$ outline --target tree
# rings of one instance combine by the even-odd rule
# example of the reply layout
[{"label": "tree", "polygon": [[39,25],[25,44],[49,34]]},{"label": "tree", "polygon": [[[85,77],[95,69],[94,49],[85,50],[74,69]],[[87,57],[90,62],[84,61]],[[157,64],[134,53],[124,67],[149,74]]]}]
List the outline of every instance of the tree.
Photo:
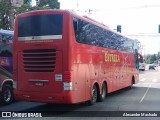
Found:
[{"label": "tree", "polygon": [[59,9],[60,7],[60,2],[59,4],[58,0],[39,0],[39,4],[35,6],[32,6],[31,1],[33,0],[24,0],[24,4],[20,7],[16,7],[12,6],[11,1],[12,0],[0,0],[0,29],[9,29],[13,30],[14,28],[14,20],[16,15],[21,13],[33,10],[48,9]]},{"label": "tree", "polygon": [[156,55],[154,54],[152,55],[151,56],[150,63],[154,63],[157,59]]},{"label": "tree", "polygon": [[16,7],[15,9],[15,13],[16,15],[27,11],[31,11],[30,10],[32,7],[32,3],[31,5],[32,0],[24,0],[24,4],[20,7]]},{"label": "tree", "polygon": [[151,64],[157,61],[158,59],[156,55],[157,54],[149,54],[144,57],[147,64]]},{"label": "tree", "polygon": [[5,29],[9,29],[9,16],[8,18],[10,5],[9,2],[9,0],[0,0],[0,30],[1,28]]},{"label": "tree", "polygon": [[38,5],[37,6],[44,9],[56,9],[54,8],[59,9],[60,7],[60,2],[59,4],[58,0],[40,0]]},{"label": "tree", "polygon": [[160,50],[157,55],[157,59],[160,60]]}]

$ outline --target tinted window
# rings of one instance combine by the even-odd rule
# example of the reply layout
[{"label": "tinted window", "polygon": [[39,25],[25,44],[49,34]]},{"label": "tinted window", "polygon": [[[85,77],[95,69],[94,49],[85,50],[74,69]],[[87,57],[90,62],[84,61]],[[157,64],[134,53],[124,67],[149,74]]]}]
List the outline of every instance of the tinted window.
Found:
[{"label": "tinted window", "polygon": [[13,36],[4,35],[0,35],[0,57],[12,57],[12,48]]},{"label": "tinted window", "polygon": [[90,23],[80,19],[76,18],[73,17],[73,22],[75,35],[76,41],[80,43],[92,45],[102,47],[108,48],[116,50],[120,50],[129,52],[133,52],[133,40],[128,39],[113,32]]},{"label": "tinted window", "polygon": [[12,57],[12,43],[9,43],[9,41],[3,40],[4,41],[0,41],[0,57]]},{"label": "tinted window", "polygon": [[54,35],[62,35],[62,24],[63,16],[58,14],[45,14],[43,15],[38,15],[26,17],[20,18],[18,21],[18,37],[37,36],[41,36]]},{"label": "tinted window", "polygon": [[13,41],[13,36],[7,35],[1,35],[0,33],[0,41],[4,41],[2,40],[7,41],[9,41],[11,44]]}]

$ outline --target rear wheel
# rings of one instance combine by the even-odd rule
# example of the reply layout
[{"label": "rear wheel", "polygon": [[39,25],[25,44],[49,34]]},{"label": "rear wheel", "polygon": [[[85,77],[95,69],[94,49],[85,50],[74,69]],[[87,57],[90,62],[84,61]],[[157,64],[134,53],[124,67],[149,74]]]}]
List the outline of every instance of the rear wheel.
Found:
[{"label": "rear wheel", "polygon": [[135,79],[136,78],[132,77],[131,84],[129,87],[130,88],[134,87],[133,86],[134,83],[135,85]]},{"label": "rear wheel", "polygon": [[103,102],[106,97],[107,91],[106,93],[107,89],[106,84],[104,82],[102,85],[102,93],[100,94],[99,92],[98,101],[102,102],[102,100]]},{"label": "rear wheel", "polygon": [[13,89],[10,84],[5,84],[2,89],[2,91],[0,95],[0,103],[1,105],[5,105],[9,104],[14,101]]},{"label": "rear wheel", "polygon": [[90,100],[88,101],[88,105],[92,105],[96,103],[98,96],[97,88],[95,84],[92,88],[91,95],[92,96]]}]

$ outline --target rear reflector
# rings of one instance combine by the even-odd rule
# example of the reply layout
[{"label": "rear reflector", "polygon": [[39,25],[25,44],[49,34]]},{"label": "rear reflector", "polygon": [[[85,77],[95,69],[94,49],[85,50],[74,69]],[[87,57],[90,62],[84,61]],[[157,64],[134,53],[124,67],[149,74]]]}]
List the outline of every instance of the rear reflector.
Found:
[{"label": "rear reflector", "polygon": [[63,86],[64,90],[72,90],[72,82],[63,82]]},{"label": "rear reflector", "polygon": [[62,74],[55,74],[55,81],[62,81]]},{"label": "rear reflector", "polygon": [[17,84],[16,81],[13,81],[13,88],[16,89],[17,88]]}]

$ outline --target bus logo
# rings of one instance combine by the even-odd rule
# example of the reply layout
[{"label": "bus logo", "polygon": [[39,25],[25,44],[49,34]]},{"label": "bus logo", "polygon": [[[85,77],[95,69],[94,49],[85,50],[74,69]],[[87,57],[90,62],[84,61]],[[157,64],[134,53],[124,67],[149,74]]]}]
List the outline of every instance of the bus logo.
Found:
[{"label": "bus logo", "polygon": [[120,56],[117,54],[113,54],[112,52],[112,54],[107,51],[102,50],[103,53],[104,51],[105,55],[105,62],[120,62]]}]

